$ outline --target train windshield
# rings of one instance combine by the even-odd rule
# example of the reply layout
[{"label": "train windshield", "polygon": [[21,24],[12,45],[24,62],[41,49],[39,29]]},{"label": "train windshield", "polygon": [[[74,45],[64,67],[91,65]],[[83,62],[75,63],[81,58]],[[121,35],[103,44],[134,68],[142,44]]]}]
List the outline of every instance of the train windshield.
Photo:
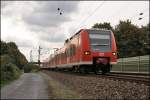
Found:
[{"label": "train windshield", "polygon": [[106,52],[111,51],[111,31],[107,31],[97,30],[91,30],[87,33],[89,33],[90,43],[91,48],[93,51],[97,51]]}]

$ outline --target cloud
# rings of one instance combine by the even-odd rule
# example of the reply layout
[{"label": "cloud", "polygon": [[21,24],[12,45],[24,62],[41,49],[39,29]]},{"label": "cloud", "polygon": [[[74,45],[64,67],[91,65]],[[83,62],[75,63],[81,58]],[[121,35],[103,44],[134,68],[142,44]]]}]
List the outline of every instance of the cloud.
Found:
[{"label": "cloud", "polygon": [[[72,20],[71,18],[71,14],[76,12],[78,9],[78,2],[72,2],[66,1],[68,2],[52,1],[41,1],[39,2],[35,2],[35,4],[33,8],[34,9],[33,11],[28,13],[28,14],[23,16],[22,18],[23,20],[26,24],[28,28],[32,31],[34,31],[40,41],[41,40],[51,42],[57,43],[59,42],[63,42],[65,39],[66,38],[64,34],[64,28],[63,30],[62,25],[65,25],[63,24]],[[56,9],[60,8],[62,15],[59,15],[59,11]]]},{"label": "cloud", "polygon": [[38,32],[37,33],[37,38],[40,40],[47,42],[55,43],[64,42],[64,41],[66,38],[64,31],[65,30],[61,27],[57,28],[57,27],[53,28],[48,28],[42,31]]},{"label": "cloud", "polygon": [[[41,1],[39,2],[34,2],[37,4],[34,6],[34,10],[27,15],[28,16],[24,15],[23,17],[23,21],[28,24],[32,29],[32,26],[35,30],[35,25],[38,29],[40,27],[44,28],[51,27],[58,27],[65,22],[70,21],[71,21],[71,17],[69,15],[74,12],[77,11],[78,3],[76,2],[72,3],[74,2],[69,2],[47,1]],[[60,15],[58,10],[56,9],[60,8],[62,13],[62,15]]]},{"label": "cloud", "polygon": [[27,23],[27,24],[37,26],[37,28],[40,27],[46,28],[49,27],[57,27],[63,22],[71,20],[69,17],[63,16],[61,18],[61,15],[59,19],[57,16],[53,16],[53,15],[47,12],[48,13],[34,13],[30,16],[27,16],[22,19]]},{"label": "cloud", "polygon": [[45,34],[41,35],[40,39],[42,39],[44,41],[52,42],[56,43],[59,42],[63,42],[65,38],[64,33],[61,34],[60,32],[59,34],[57,33],[53,34]]},{"label": "cloud", "polygon": [[[77,10],[78,12],[78,1],[20,1],[22,2],[14,1],[8,1],[7,3],[3,2],[4,4],[3,3],[4,10],[3,8],[2,13],[3,17],[10,18],[16,22],[19,20],[19,23],[22,23],[26,29],[28,29],[29,30],[25,32],[31,31],[29,32],[33,34],[30,36],[36,39],[33,39],[38,41],[37,42],[41,43],[48,42],[55,43],[53,44],[57,45],[57,43],[64,42],[65,38],[66,38],[65,35],[64,30],[61,26],[66,24],[63,24],[72,20],[71,15],[71,14],[76,12]],[[26,43],[22,43],[17,39],[19,45],[22,46],[28,46],[30,45]],[[59,14],[58,8],[60,8],[60,10],[62,13],[62,15]],[[14,39],[9,37],[9,39],[14,41]],[[33,40],[30,40],[31,41],[33,42]],[[19,32],[18,34],[20,34]]]},{"label": "cloud", "polygon": [[10,42],[15,42],[16,43],[18,47],[22,47],[27,48],[32,47],[33,44],[31,40],[25,39],[23,39],[23,40],[17,37],[13,36],[7,36],[5,39],[5,41]]}]

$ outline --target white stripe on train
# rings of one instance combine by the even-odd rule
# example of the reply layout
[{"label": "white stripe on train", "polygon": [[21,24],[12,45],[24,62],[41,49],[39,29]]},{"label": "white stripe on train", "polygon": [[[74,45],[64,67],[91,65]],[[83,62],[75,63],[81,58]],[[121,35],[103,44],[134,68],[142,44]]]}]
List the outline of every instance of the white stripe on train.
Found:
[{"label": "white stripe on train", "polygon": [[[65,67],[69,67],[67,68],[77,65],[92,65],[94,63],[90,62],[80,62],[78,63],[73,63],[67,64],[63,64],[55,66],[50,66],[50,68],[51,68],[62,67],[62,68]],[[116,64],[118,63],[116,62],[110,62],[111,65]],[[48,67],[49,69],[48,65],[47,67],[45,66],[43,66],[43,68],[47,68]]]}]

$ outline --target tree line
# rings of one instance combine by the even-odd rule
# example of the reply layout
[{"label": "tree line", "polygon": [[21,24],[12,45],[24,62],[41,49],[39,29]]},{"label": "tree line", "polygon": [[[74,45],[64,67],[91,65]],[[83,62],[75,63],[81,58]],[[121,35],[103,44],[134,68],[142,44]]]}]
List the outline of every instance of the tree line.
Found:
[{"label": "tree line", "polygon": [[0,56],[1,54],[1,56],[6,55],[8,56],[13,60],[11,61],[14,65],[15,63],[17,67],[21,69],[22,69],[24,65],[28,63],[27,59],[26,58],[19,50],[17,46],[14,42],[9,42],[7,43],[3,41],[0,42],[1,46]]},{"label": "tree line", "polygon": [[115,36],[116,40],[117,47],[118,51],[118,56],[119,58],[130,57],[136,56],[149,55],[150,53],[150,41],[149,43],[150,34],[149,29],[150,25],[149,23],[145,26],[139,27],[133,24],[132,24],[130,20],[125,20],[127,21],[120,21],[118,25],[117,25],[113,28],[109,22],[99,23],[94,24],[92,27],[93,28],[103,28],[107,29],[112,30]]}]

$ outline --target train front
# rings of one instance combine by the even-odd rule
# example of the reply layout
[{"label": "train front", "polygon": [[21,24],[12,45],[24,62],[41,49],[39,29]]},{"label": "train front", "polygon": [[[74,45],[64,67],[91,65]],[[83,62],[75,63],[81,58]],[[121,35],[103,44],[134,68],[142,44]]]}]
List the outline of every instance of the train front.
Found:
[{"label": "train front", "polygon": [[101,70],[103,74],[109,72],[110,72],[111,68],[112,65],[117,63],[117,49],[114,35],[112,31],[108,30],[96,30],[94,30],[90,29],[86,30],[88,41],[86,41],[87,43],[85,48],[86,48],[84,57],[83,58],[88,61],[91,61],[93,66],[95,67],[93,68],[95,72],[96,73]]}]

